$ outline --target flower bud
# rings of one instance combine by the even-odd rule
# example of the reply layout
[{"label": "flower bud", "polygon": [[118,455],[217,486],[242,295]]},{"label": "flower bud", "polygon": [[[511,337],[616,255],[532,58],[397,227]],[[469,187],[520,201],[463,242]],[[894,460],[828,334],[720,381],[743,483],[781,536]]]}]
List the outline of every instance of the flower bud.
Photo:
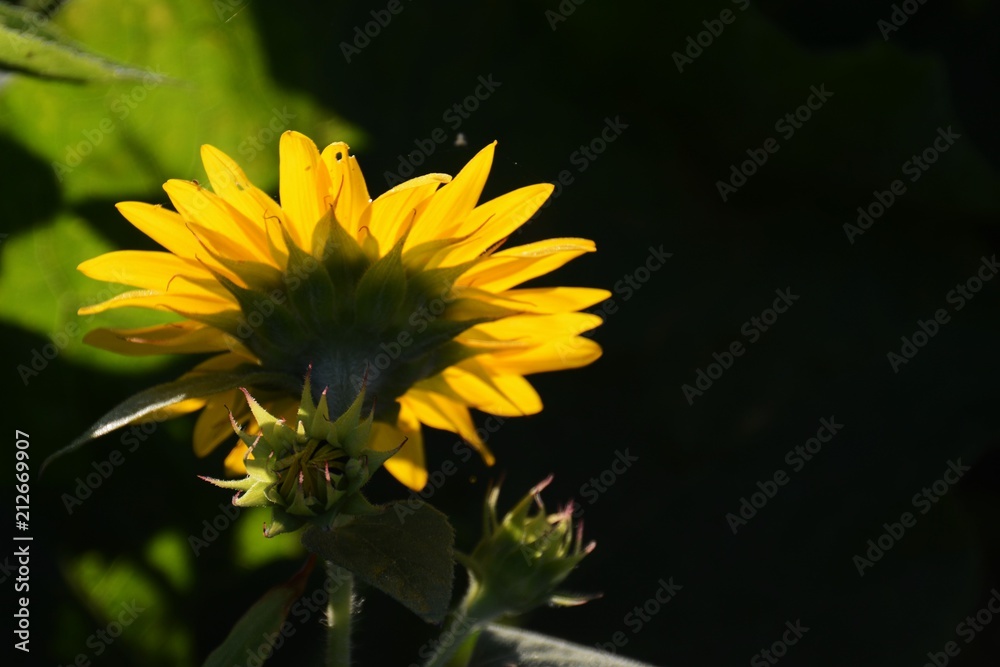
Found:
[{"label": "flower bud", "polygon": [[524,613],[543,604],[573,605],[585,603],[590,597],[573,597],[557,594],[555,590],[584,557],[596,547],[594,541],[584,546],[582,540],[582,524],[573,525],[573,504],[548,515],[540,497],[541,492],[552,480],[551,476],[531,490],[501,521],[495,512],[500,489],[496,486],[488,495],[484,510],[484,535],[470,556],[463,556],[461,560],[469,570],[472,582],[466,604],[470,615],[478,617],[493,617]]},{"label": "flower bud", "polygon": [[249,447],[244,460],[248,476],[239,480],[221,480],[203,477],[207,481],[220,487],[239,490],[232,503],[240,507],[267,506],[272,507],[272,523],[263,529],[266,537],[298,529],[308,523],[329,527],[337,516],[373,513],[374,509],[359,491],[381,465],[400,449],[377,451],[367,448],[371,435],[373,415],[360,416],[365,392],[363,387],[347,410],[335,420],[330,419],[326,389],[315,402],[307,376],[298,413],[297,425],[294,429],[268,412],[243,388],[260,433],[252,435],[243,430],[230,415],[236,434]]}]

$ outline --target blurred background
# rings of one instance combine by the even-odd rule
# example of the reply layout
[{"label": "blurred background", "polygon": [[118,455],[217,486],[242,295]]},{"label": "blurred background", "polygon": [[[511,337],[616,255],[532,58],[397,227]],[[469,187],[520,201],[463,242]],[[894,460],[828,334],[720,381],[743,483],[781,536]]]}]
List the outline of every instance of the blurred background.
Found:
[{"label": "blurred background", "polygon": [[[551,202],[510,244],[568,235],[595,239],[598,250],[537,283],[607,287],[615,296],[593,310],[607,319],[593,334],[605,356],[587,369],[532,378],[547,407],[535,417],[508,420],[490,436],[496,467],[455,457],[451,433],[427,435],[428,468],[459,470],[433,479],[425,498],[451,517],[466,550],[478,539],[480,508],[489,481],[504,478],[503,507],[551,472],[557,476],[546,495],[554,506],[575,497],[596,550],[567,582],[573,590],[604,595],[579,609],[540,609],[520,624],[659,665],[992,665],[1000,662],[1000,631],[988,604],[997,594],[1000,457],[997,421],[998,251],[997,4],[980,0],[921,2],[678,1],[669,3],[527,0],[506,2],[270,3],[241,0],[77,0],[61,5],[28,3],[47,17],[37,31],[57,29],[91,52],[150,73],[133,80],[79,82],[11,74],[0,85],[0,315],[8,428],[31,434],[31,665],[198,665],[265,589],[289,578],[306,558],[295,537],[260,538],[261,513],[227,516],[229,496],[195,477],[220,473],[224,451],[196,460],[190,446],[193,417],[108,436],[59,461],[39,480],[37,466],[124,397],[185,372],[192,358],[122,358],[83,346],[82,333],[112,319],[77,317],[77,309],[125,288],[90,281],[74,270],[79,262],[115,248],[155,248],[113,208],[121,200],[168,203],[160,185],[169,178],[204,179],[198,146],[209,142],[235,157],[257,185],[276,195],[278,137],[285,128],[302,131],[321,145],[346,139],[358,157],[373,196],[413,173],[455,172],[487,142],[500,141],[484,199],[530,183],[563,181]],[[376,591],[366,591],[357,636],[358,665],[407,665],[434,630]],[[316,613],[295,618],[295,634],[267,664],[296,665],[316,660],[323,641]],[[407,498],[406,490],[383,474],[369,494],[377,502]],[[0,574],[3,602],[13,608],[15,577],[7,559]],[[139,325],[143,314],[121,312],[113,324]],[[12,441],[3,466],[14,466]]]}]

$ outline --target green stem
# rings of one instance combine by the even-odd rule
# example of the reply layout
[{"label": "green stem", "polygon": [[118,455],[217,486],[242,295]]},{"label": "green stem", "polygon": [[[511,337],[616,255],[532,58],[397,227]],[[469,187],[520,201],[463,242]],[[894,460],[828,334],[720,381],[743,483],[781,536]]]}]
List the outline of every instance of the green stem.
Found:
[{"label": "green stem", "polygon": [[351,641],[350,637],[353,590],[353,578],[350,572],[327,560],[326,564],[329,596],[327,608],[327,640],[326,667],[349,667],[351,658]]},{"label": "green stem", "polygon": [[499,614],[492,607],[487,597],[483,595],[484,591],[474,582],[470,582],[470,586],[463,601],[455,611],[449,616],[449,620],[437,641],[433,654],[424,665],[424,667],[447,667],[451,659],[474,633],[496,618]]},{"label": "green stem", "polygon": [[478,629],[478,624],[472,621],[467,615],[464,609],[460,608],[451,615],[448,623],[439,637],[433,654],[425,664],[425,667],[446,667],[452,657],[465,642],[474,630]]}]

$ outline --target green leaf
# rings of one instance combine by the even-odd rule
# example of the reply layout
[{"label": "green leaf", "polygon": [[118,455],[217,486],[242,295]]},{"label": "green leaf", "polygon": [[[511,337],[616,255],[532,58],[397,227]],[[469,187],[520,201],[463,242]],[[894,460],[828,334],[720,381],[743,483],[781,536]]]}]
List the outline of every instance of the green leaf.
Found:
[{"label": "green leaf", "polygon": [[278,633],[287,616],[291,606],[303,593],[315,563],[315,558],[310,558],[300,571],[289,580],[271,589],[254,604],[240,619],[220,646],[210,653],[202,667],[229,667],[235,664],[244,664],[248,650],[253,655],[257,655],[267,638]]},{"label": "green leaf", "polygon": [[[123,629],[119,638],[128,653],[134,655],[136,664],[150,665],[155,664],[192,665],[195,648],[190,626],[185,623],[179,602],[183,597],[168,575],[163,577],[155,560],[148,557],[144,560],[120,554],[115,558],[95,550],[90,550],[68,561],[62,570],[67,582],[94,622],[101,626],[116,624]],[[154,537],[151,544],[164,537],[171,542],[180,538],[184,557],[190,557],[190,549],[181,537],[160,532]]]},{"label": "green leaf", "polygon": [[[127,193],[140,201],[166,202],[160,186],[167,178],[194,178],[205,181],[199,158],[201,144],[213,144],[240,162],[252,182],[266,191],[276,189],[279,136],[285,129],[301,130],[321,145],[340,139],[358,147],[360,133],[329,109],[323,109],[307,95],[279,83],[262,46],[253,2],[237,13],[219,14],[219,4],[200,0],[149,0],[139,3],[123,3],[112,0],[78,0],[62,4],[50,21],[60,31],[117,61],[131,63],[184,85],[157,85],[156,81],[114,81],[82,85],[57,85],[32,77],[12,77],[0,91],[0,133],[13,138],[57,179],[65,203],[106,201],[109,230],[116,220],[123,230],[129,226],[110,205]],[[100,210],[91,210],[87,217],[94,221]]]},{"label": "green leaf", "polygon": [[496,665],[515,664],[519,667],[653,667],[648,663],[642,663],[544,635],[506,626],[492,624],[486,626],[480,634],[468,667],[484,667]]},{"label": "green leaf", "polygon": [[4,68],[31,75],[48,78],[82,82],[109,80],[146,80],[152,83],[163,82],[163,77],[150,71],[125,66],[86,52],[52,25],[43,15],[0,2],[0,63]]},{"label": "green leaf", "polygon": [[146,389],[128,398],[103,416],[82,435],[66,446],[48,457],[42,465],[41,472],[54,460],[77,449],[88,442],[159,410],[188,399],[204,397],[241,386],[282,385],[287,382],[286,376],[280,374],[250,371],[241,373],[221,373],[183,378]]},{"label": "green leaf", "polygon": [[401,502],[382,506],[379,514],[355,517],[352,522],[329,531],[312,528],[304,534],[302,540],[307,549],[349,570],[363,581],[381,590],[401,603],[426,621],[436,623],[444,619],[450,604],[454,573],[453,553],[454,531],[444,514],[426,504],[414,511]]}]

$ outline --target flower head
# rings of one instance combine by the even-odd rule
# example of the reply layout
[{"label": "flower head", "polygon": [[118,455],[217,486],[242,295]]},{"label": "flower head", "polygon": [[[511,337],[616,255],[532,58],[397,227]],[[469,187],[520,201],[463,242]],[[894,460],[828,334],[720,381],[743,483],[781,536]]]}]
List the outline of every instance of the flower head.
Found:
[{"label": "flower head", "polygon": [[[202,158],[212,191],[193,181],[170,180],[163,186],[177,212],[146,203],[124,202],[117,207],[128,220],[167,251],[117,251],[86,261],[78,268],[90,277],[133,285],[137,289],[80,310],[82,315],[128,306],[174,313],[177,322],[128,330],[98,329],[87,334],[86,342],[125,354],[215,353],[187,375],[229,374],[252,368],[286,380],[248,388],[274,414],[294,422],[303,377],[311,366],[313,386],[326,389],[332,415],[345,412],[367,376],[367,395],[375,398],[372,448],[387,452],[407,438],[407,446],[385,464],[390,473],[412,488],[421,489],[427,480],[420,424],[452,431],[477,448],[488,463],[494,460],[470,417],[469,407],[500,416],[530,415],[541,411],[542,402],[524,375],[587,365],[600,356],[600,346],[580,334],[601,324],[599,316],[578,312],[610,296],[607,290],[563,287],[521,288],[517,287],[595,248],[591,240],[561,237],[500,250],[507,238],[537,211],[553,190],[551,184],[530,185],[477,205],[492,162],[494,143],[481,150],[455,178],[432,173],[404,182],[371,201],[358,163],[346,144],[336,142],[320,152],[309,138],[288,130],[280,140],[280,205],[250,182],[234,161],[213,146],[202,147]],[[169,415],[204,409],[195,426],[195,452],[204,456],[231,436],[228,405],[241,422],[253,408],[236,388],[199,399],[186,400],[165,411]],[[237,444],[226,465],[242,472],[246,443]]]}]

